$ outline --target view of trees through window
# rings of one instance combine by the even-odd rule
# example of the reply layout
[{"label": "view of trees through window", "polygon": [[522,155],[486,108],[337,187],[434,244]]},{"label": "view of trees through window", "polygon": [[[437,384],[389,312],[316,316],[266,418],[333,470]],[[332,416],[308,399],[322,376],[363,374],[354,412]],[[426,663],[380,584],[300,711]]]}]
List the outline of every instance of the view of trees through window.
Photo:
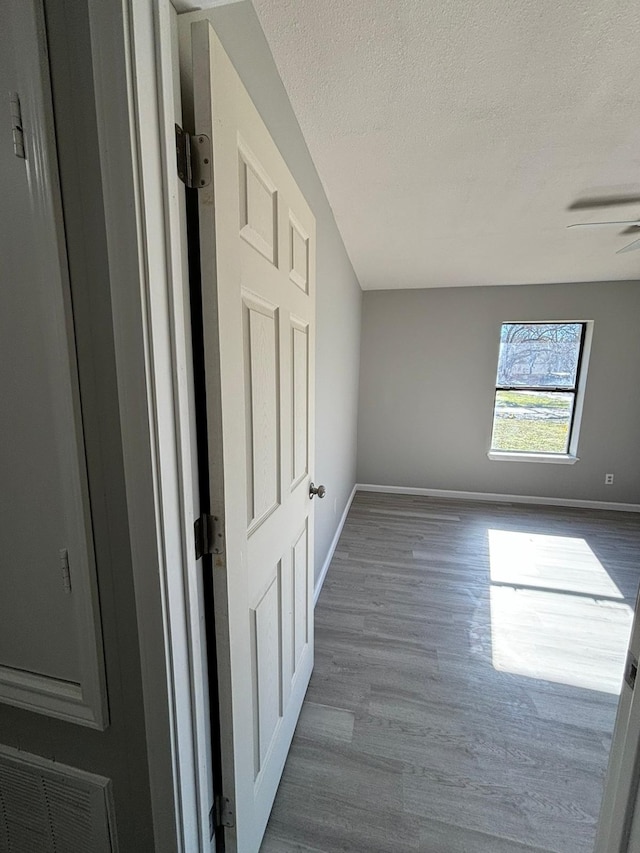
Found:
[{"label": "view of trees through window", "polygon": [[507,323],[502,325],[501,332],[491,450],[566,454],[569,447],[577,387],[585,323]]}]

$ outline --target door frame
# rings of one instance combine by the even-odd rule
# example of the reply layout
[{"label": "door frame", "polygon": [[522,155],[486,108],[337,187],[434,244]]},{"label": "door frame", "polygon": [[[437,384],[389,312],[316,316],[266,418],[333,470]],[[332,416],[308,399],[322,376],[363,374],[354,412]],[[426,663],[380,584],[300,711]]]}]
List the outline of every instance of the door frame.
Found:
[{"label": "door frame", "polygon": [[640,589],[636,598],[624,676],[621,688],[611,746],[597,830],[595,853],[640,853],[640,812],[638,808],[640,796],[639,778],[640,756],[640,682],[636,681],[637,663],[640,653]]},{"label": "door frame", "polygon": [[209,827],[213,797],[202,566],[195,558],[193,524],[199,510],[184,193],[175,170],[174,116],[179,114],[179,90],[175,85],[176,62],[172,59],[175,11],[170,0],[121,0],[118,5],[88,0],[93,79],[107,239],[127,508],[130,530],[155,850],[164,853],[216,850]]}]

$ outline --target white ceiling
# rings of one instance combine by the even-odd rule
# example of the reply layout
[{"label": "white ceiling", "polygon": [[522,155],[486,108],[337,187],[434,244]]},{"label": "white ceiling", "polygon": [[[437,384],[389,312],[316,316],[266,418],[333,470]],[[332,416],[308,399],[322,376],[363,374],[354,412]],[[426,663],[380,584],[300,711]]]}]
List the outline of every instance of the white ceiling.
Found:
[{"label": "white ceiling", "polygon": [[640,251],[616,256],[615,251],[635,239],[616,228],[566,230],[570,222],[640,218],[640,204],[570,212],[566,207],[582,196],[640,193],[640,3],[636,0],[252,0],[254,4],[362,286],[368,289],[630,279],[640,279]]}]

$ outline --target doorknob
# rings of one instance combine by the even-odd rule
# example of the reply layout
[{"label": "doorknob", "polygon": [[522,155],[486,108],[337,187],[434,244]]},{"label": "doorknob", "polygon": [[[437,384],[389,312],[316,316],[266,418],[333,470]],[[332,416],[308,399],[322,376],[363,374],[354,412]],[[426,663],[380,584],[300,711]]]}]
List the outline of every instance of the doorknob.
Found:
[{"label": "doorknob", "polygon": [[309,496],[311,500],[316,495],[321,499],[325,497],[326,491],[325,485],[320,485],[316,487],[311,481],[309,491]]}]

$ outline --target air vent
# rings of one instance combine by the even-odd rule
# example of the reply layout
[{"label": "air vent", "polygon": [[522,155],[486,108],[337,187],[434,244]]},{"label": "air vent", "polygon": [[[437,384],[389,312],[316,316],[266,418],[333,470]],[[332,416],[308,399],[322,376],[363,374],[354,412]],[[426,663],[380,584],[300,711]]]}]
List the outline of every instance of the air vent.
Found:
[{"label": "air vent", "polygon": [[0,747],[0,851],[51,853],[117,853],[111,807],[110,780],[6,747]]}]

